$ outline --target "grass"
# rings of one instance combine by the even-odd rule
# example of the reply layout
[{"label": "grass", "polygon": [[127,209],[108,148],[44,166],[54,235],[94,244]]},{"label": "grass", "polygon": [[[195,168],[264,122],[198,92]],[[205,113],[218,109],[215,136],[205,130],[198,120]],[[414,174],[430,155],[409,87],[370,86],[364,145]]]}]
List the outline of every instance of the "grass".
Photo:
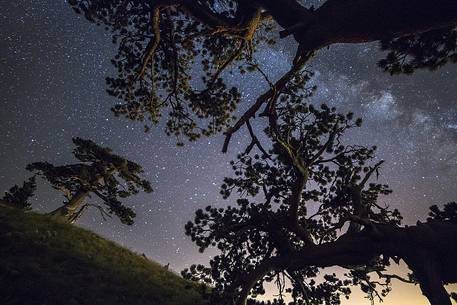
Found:
[{"label": "grass", "polygon": [[19,305],[121,305],[194,305],[201,304],[201,298],[196,286],[190,283],[156,263],[151,261],[89,231],[73,225],[65,224],[45,216],[30,212],[25,212],[0,205],[0,304]]}]

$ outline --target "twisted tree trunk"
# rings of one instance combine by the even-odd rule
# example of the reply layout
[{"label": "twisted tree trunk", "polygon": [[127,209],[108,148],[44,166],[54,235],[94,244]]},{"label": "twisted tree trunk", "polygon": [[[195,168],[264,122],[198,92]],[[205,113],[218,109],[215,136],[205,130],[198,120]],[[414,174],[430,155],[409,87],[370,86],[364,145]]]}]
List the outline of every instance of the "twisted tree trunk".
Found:
[{"label": "twisted tree trunk", "polygon": [[446,267],[441,265],[440,258],[431,253],[424,251],[418,251],[415,257],[406,260],[409,266],[413,271],[419,282],[423,295],[427,297],[431,305],[451,305],[451,302],[447,292],[443,285],[442,269]]},{"label": "twisted tree trunk", "polygon": [[85,190],[81,189],[75,193],[72,197],[70,201],[62,206],[53,211],[48,214],[52,216],[62,218],[69,222],[75,222],[71,220],[76,218],[72,217],[78,212],[78,210],[82,205],[89,194],[89,192]]},{"label": "twisted tree trunk", "polygon": [[419,282],[422,292],[428,299],[431,305],[451,305],[450,298],[444,287],[445,284],[457,282],[457,261],[455,256],[457,252],[457,224],[444,221],[442,222],[435,221],[414,226],[401,228],[389,225],[374,225],[373,229],[366,229],[358,233],[344,235],[334,242],[309,247],[304,250],[285,257],[274,257],[266,260],[262,263],[252,272],[243,279],[242,291],[237,305],[245,305],[250,291],[258,280],[262,279],[269,271],[300,270],[308,266],[325,267],[339,266],[347,268],[350,266],[365,265],[380,255],[395,256],[402,258],[415,274]]}]

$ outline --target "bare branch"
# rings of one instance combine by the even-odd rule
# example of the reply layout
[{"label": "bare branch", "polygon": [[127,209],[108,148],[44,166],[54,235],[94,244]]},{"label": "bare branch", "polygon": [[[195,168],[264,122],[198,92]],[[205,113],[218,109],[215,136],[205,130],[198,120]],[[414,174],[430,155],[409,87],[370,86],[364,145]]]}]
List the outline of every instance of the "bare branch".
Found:
[{"label": "bare branch", "polygon": [[153,58],[158,47],[160,43],[161,36],[160,29],[160,21],[161,7],[159,6],[155,6],[151,14],[151,25],[154,36],[149,42],[146,48],[145,54],[144,54],[141,66],[136,77],[138,79],[142,78],[149,63],[149,62],[153,62]]},{"label": "bare branch", "polygon": [[277,92],[280,92],[286,85],[304,66],[308,59],[307,58],[303,58],[297,62],[299,63],[292,65],[289,71],[285,74],[272,86],[270,84],[270,89],[263,94],[257,98],[256,102],[245,112],[235,124],[234,126],[229,128],[225,133],[225,139],[222,151],[223,153],[227,152],[229,143],[233,134],[239,130],[250,118],[254,118],[260,108],[264,103],[268,103],[272,100],[277,99]]},{"label": "bare branch", "polygon": [[378,162],[372,167],[370,169],[365,176],[361,182],[360,181],[359,187],[362,189],[373,173],[374,172],[378,170],[379,170],[380,166],[384,163],[384,160],[382,160]]},{"label": "bare branch", "polygon": [[260,142],[256,136],[255,135],[249,120],[247,120],[246,123],[249,133],[251,136],[252,140],[245,152],[246,154],[250,154],[249,153],[255,145],[256,145],[261,152],[266,156],[270,156],[269,155],[265,149],[262,146]]},{"label": "bare branch", "polygon": [[405,283],[411,284],[415,284],[417,282],[410,280],[406,279],[398,275],[392,274],[384,274],[380,271],[377,270],[376,272],[377,274],[380,278],[384,278],[388,280],[395,279],[396,279]]}]

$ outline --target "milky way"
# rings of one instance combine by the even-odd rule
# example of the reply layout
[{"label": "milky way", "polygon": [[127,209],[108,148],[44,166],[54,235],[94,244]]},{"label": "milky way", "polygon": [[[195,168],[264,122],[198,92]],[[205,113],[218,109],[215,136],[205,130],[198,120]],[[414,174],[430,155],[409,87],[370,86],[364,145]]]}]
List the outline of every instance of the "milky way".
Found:
[{"label": "milky way", "polygon": [[[224,176],[232,175],[228,163],[248,140],[242,132],[235,135],[227,155],[221,153],[223,137],[219,135],[177,148],[173,139],[166,136],[161,125],[146,135],[141,124],[114,117],[109,108],[117,101],[105,92],[105,77],[113,73],[109,60],[117,52],[108,33],[74,14],[65,1],[21,1],[1,1],[0,6],[0,122],[2,131],[0,135],[0,192],[30,176],[24,169],[29,162],[45,160],[58,164],[73,162],[71,138],[75,136],[89,138],[143,165],[155,191],[152,195],[140,195],[128,201],[138,214],[135,225],[128,227],[113,219],[105,222],[94,212],[86,215],[81,221],[82,225],[164,264],[169,263],[177,271],[192,263],[206,262],[211,253],[199,254],[194,246],[184,235],[184,224],[191,219],[196,209],[211,204],[223,206],[227,204],[219,195],[219,186]],[[389,184],[395,192],[390,196],[382,201],[401,210],[408,224],[425,218],[428,206],[457,199],[456,177],[457,171],[457,130],[456,87],[457,73],[453,64],[436,71],[420,71],[411,76],[391,76],[381,71],[375,64],[382,56],[375,44],[354,46],[340,45],[321,51],[307,68],[316,73],[312,81],[319,87],[311,102],[335,105],[342,111],[351,111],[365,119],[364,127],[348,136],[348,142],[379,146],[378,157],[386,160],[381,179]],[[292,40],[284,40],[271,49],[263,50],[257,54],[258,61],[273,80],[289,66],[295,47]],[[244,101],[240,108],[246,107],[267,85],[258,77],[248,76],[243,79],[228,79],[230,83],[241,83]],[[62,203],[63,197],[41,182],[39,191],[34,200],[34,209],[46,212]],[[261,130],[262,122],[256,122],[256,128]]]}]

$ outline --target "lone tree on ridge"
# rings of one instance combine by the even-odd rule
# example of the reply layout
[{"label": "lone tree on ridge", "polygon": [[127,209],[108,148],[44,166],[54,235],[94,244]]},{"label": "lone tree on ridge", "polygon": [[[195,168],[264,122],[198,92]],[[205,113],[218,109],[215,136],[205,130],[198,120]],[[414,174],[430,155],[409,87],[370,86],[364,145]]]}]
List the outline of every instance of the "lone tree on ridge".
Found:
[{"label": "lone tree on ridge", "polygon": [[[73,142],[76,147],[73,151],[73,155],[81,162],[75,164],[56,166],[47,162],[38,162],[27,165],[27,170],[34,172],[49,182],[55,189],[63,192],[67,200],[64,205],[51,212],[50,215],[63,218],[68,222],[72,223],[79,219],[85,210],[91,206],[99,209],[102,215],[114,214],[125,224],[132,225],[135,214],[133,210],[123,204],[121,200],[135,194],[142,190],[148,193],[152,191],[150,183],[139,175],[143,172],[142,167],[136,163],[113,153],[109,148],[99,146],[92,141],[74,137]],[[88,197],[92,194],[97,196],[105,207],[88,202]],[[106,206],[108,213],[104,210]]]}]

